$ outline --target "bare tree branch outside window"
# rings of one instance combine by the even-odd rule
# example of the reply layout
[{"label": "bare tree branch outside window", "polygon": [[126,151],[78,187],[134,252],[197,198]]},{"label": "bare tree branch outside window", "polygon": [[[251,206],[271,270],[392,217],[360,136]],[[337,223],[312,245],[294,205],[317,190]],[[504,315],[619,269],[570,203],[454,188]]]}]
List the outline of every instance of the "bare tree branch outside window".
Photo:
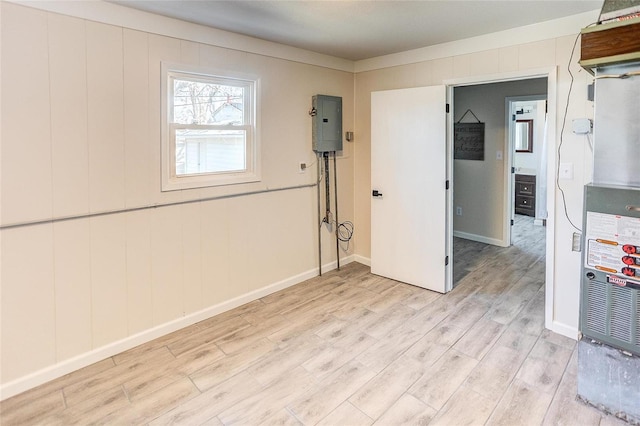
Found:
[{"label": "bare tree branch outside window", "polygon": [[186,124],[242,124],[241,120],[234,122],[228,122],[224,123],[216,118],[216,112],[226,105],[236,106],[241,112],[244,94],[244,89],[239,87],[220,85],[216,85],[200,82],[174,79],[174,115],[173,119],[175,123]]}]

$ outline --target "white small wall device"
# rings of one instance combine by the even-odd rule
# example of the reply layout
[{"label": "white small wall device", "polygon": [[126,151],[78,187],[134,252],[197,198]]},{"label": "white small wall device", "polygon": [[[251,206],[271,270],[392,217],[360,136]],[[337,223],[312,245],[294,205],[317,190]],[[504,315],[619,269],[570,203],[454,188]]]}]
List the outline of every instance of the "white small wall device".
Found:
[{"label": "white small wall device", "polygon": [[593,124],[591,119],[585,118],[580,118],[572,120],[572,125],[573,133],[580,135],[590,134],[592,132]]}]

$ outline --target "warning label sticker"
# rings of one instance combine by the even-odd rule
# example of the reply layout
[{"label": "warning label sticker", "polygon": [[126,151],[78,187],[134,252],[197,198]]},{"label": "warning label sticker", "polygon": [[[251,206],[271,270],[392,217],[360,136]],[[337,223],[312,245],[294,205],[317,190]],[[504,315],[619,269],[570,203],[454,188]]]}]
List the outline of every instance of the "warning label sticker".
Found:
[{"label": "warning label sticker", "polygon": [[587,212],[587,224],[585,232],[586,249],[585,262],[587,267],[629,278],[640,279],[640,218],[636,218],[602,213]]}]

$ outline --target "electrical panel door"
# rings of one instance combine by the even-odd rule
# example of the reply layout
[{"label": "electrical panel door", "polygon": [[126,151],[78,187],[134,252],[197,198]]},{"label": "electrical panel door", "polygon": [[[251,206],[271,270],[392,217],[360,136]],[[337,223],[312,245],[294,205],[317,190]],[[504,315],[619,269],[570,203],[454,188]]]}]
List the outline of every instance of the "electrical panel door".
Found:
[{"label": "electrical panel door", "polygon": [[312,97],[312,149],[316,152],[334,152],[342,150],[342,98],[333,96],[321,95],[317,95]]}]

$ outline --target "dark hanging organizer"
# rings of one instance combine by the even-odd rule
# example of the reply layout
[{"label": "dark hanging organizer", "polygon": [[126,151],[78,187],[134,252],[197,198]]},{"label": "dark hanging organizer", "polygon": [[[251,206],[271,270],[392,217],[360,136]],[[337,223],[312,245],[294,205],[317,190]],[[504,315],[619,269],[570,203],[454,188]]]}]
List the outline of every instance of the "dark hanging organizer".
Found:
[{"label": "dark hanging organizer", "polygon": [[[459,160],[471,160],[484,161],[484,145],[485,123],[481,122],[471,109],[467,109],[460,119],[454,125],[454,159]],[[474,123],[463,123],[461,122],[469,112],[478,121]]]}]

